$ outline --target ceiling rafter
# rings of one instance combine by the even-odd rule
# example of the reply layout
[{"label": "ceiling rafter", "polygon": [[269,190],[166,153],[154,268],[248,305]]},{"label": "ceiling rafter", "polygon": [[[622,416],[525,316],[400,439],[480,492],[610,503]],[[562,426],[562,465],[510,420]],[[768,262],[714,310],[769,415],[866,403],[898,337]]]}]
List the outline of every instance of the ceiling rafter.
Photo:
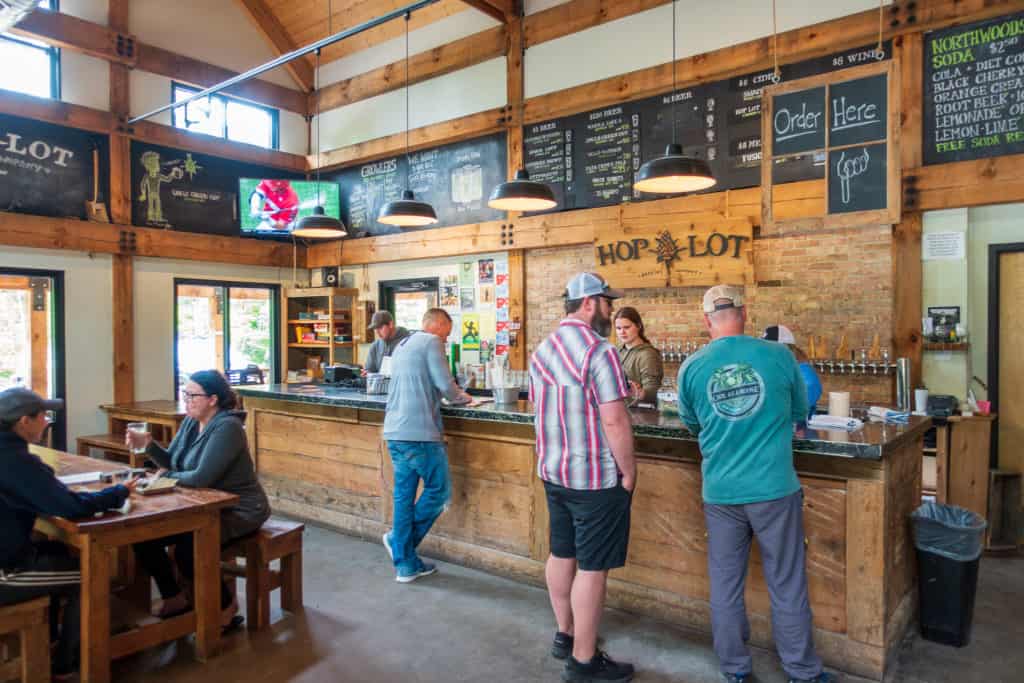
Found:
[{"label": "ceiling rafter", "polygon": [[[278,55],[286,54],[298,48],[264,0],[234,0],[243,9]],[[305,92],[312,92],[314,85],[314,77],[313,70],[308,61],[303,59],[298,59],[290,62],[284,67],[299,87]]]},{"label": "ceiling rafter", "polygon": [[514,17],[518,15],[518,8],[519,2],[516,0],[461,0],[466,4],[475,9],[489,16],[502,23],[507,23]]}]

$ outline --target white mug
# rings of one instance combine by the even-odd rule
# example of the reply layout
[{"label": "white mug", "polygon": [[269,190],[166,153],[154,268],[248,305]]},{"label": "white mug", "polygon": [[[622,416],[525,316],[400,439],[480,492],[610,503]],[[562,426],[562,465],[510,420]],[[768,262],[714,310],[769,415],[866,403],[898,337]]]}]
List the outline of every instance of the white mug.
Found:
[{"label": "white mug", "polygon": [[927,412],[927,407],[929,392],[927,389],[915,389],[914,393],[915,413],[924,414]]}]

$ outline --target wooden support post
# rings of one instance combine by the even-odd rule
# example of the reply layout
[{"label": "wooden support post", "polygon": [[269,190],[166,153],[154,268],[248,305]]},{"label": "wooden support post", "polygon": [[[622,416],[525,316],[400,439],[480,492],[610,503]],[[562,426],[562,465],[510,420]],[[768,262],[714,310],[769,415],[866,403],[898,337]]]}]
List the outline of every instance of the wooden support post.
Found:
[{"label": "wooden support post", "polygon": [[893,344],[895,358],[906,357],[911,360],[911,386],[917,386],[921,379],[922,347],[921,325],[922,313],[922,264],[921,260],[922,222],[921,213],[916,212],[903,215],[903,220],[893,227],[892,254],[892,271],[894,297]]},{"label": "wooden support post", "polygon": [[512,323],[519,323],[520,329],[509,332],[516,335],[517,343],[509,348],[509,363],[511,369],[520,370],[525,370],[527,358],[526,351],[527,341],[526,260],[525,250],[521,249],[509,250],[508,256],[509,266],[509,318]]},{"label": "wooden support post", "polygon": [[[524,66],[524,53],[522,19],[518,17],[508,23],[508,38],[506,62],[507,66],[507,174],[509,179],[514,178],[516,171],[524,166],[522,117],[524,94],[523,70]],[[512,221],[519,216],[519,212],[508,212],[506,217]]]},{"label": "wooden support post", "polygon": [[113,312],[114,398],[114,403],[126,403],[134,401],[134,328],[133,305],[134,296],[133,277],[133,257],[129,254],[115,254],[113,258]]}]

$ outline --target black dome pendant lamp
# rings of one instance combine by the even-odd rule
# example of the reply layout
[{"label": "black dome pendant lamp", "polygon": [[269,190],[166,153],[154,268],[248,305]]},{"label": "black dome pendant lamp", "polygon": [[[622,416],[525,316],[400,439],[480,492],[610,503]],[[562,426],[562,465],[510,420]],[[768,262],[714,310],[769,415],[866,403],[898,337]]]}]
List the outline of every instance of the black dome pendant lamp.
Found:
[{"label": "black dome pendant lamp", "polygon": [[438,219],[434,208],[428,203],[416,200],[413,192],[409,186],[409,120],[409,29],[410,13],[405,13],[405,85],[406,107],[406,155],[407,159],[406,186],[401,199],[390,201],[382,207],[378,217],[379,223],[404,227],[420,227],[437,223]]},{"label": "black dome pendant lamp", "polygon": [[[550,185],[530,179],[528,171],[524,167],[518,169],[513,180],[501,183],[494,188],[488,202],[489,207],[500,210],[519,212],[541,211],[553,208],[558,205]],[[524,108],[525,94],[525,47],[520,53],[521,97],[521,112]],[[521,19],[525,16],[525,2],[520,3]]]},{"label": "black dome pendant lamp", "polygon": [[[320,193],[320,128],[321,124],[319,86],[320,50],[315,51],[316,59],[314,89],[317,93],[317,133],[316,137],[317,169],[316,173],[317,187],[317,204],[313,209],[312,215],[302,217],[292,232],[293,236],[305,238],[339,238],[347,236],[347,231],[343,223],[338,219],[325,214]],[[332,8],[329,0],[328,4],[329,16],[329,35],[331,32]]]},{"label": "black dome pendant lamp", "polygon": [[641,166],[635,179],[634,189],[644,192],[662,194],[672,194],[694,192],[710,188],[717,182],[707,162],[698,158],[684,156],[682,146],[676,142],[676,22],[676,0],[672,0],[672,29],[673,33],[672,58],[673,89],[671,94],[672,100],[672,143],[667,146],[664,155],[650,160]]}]

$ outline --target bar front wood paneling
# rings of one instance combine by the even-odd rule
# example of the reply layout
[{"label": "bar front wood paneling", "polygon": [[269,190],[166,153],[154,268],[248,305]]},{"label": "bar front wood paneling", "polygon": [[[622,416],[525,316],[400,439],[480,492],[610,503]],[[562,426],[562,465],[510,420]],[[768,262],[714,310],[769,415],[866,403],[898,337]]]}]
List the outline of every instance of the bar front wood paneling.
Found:
[{"label": "bar front wood paneling", "polygon": [[[817,645],[827,665],[880,680],[913,614],[914,573],[907,517],[920,495],[922,423],[876,460],[798,453],[796,463],[804,489],[809,585]],[[261,397],[260,390],[243,390],[249,417],[247,428],[258,471],[276,509],[376,541],[391,525],[393,475],[385,443],[380,440],[381,410]],[[425,554],[542,586],[548,547],[545,491],[537,476],[532,424],[445,416],[445,428],[452,479],[452,503],[423,544]],[[646,436],[638,439],[639,482],[633,505],[628,566],[611,574],[607,604],[706,631],[710,629],[707,545],[702,507],[699,452],[694,441]],[[755,543],[746,596],[754,644],[771,647],[769,597]]]}]

